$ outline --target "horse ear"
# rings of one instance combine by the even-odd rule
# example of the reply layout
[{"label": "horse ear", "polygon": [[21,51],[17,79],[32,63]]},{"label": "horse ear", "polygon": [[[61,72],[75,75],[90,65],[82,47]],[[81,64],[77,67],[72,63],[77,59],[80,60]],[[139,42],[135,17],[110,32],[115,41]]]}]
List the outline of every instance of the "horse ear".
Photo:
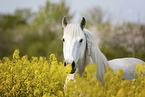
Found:
[{"label": "horse ear", "polygon": [[81,21],[80,26],[82,30],[84,29],[86,25],[86,20],[84,16]]},{"label": "horse ear", "polygon": [[66,27],[68,23],[67,18],[65,15],[62,20],[62,26],[65,28]]}]

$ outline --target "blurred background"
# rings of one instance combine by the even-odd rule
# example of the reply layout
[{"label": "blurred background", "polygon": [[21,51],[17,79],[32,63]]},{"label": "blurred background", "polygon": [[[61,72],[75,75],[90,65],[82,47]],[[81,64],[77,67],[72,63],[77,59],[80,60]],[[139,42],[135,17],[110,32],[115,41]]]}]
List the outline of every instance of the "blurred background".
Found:
[{"label": "blurred background", "polygon": [[85,16],[87,20],[87,29],[89,29],[95,37],[99,47],[104,54],[107,58],[109,60],[116,58],[129,57],[133,57],[141,59],[145,61],[145,5],[144,7],[145,1],[143,0],[1,0],[0,3],[0,60],[4,57],[12,57],[12,53],[13,53],[15,49],[20,49],[20,56],[27,55],[31,58],[31,56],[44,56],[48,58],[51,53],[55,54],[59,61],[63,61],[62,43],[61,39],[63,34],[63,29],[61,25],[61,21],[63,16],[67,16],[68,20],[72,23],[79,23],[82,16]]}]

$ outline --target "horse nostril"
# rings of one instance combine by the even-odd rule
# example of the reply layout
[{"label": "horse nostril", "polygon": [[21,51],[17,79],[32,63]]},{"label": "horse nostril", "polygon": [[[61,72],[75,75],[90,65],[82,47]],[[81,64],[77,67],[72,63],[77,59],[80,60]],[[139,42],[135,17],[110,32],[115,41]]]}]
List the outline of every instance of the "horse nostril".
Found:
[{"label": "horse nostril", "polygon": [[72,64],[72,68],[76,67],[75,66],[75,62],[73,60]]},{"label": "horse nostril", "polygon": [[76,69],[75,66],[75,62],[73,60],[72,65],[72,67],[71,74],[75,73]]},{"label": "horse nostril", "polygon": [[67,65],[65,60],[64,65],[64,67]]}]

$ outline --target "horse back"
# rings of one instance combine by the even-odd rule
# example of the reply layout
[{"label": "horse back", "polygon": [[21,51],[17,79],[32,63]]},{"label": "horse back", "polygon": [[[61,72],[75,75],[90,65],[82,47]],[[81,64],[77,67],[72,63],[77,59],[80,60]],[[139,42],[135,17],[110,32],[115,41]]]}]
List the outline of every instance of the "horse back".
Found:
[{"label": "horse back", "polygon": [[143,62],[143,63],[145,62],[141,60],[136,58],[122,58],[118,59],[115,59],[108,61],[110,66],[114,69],[115,73],[117,70],[118,69],[122,69],[124,72],[124,76],[123,77],[128,79],[129,80],[133,79],[134,78],[134,74],[136,65],[137,65]]}]

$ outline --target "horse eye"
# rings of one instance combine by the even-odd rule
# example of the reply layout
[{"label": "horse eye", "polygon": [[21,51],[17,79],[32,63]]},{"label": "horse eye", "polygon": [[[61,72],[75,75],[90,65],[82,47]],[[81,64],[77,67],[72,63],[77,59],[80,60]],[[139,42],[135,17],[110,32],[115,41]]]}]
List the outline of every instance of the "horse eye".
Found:
[{"label": "horse eye", "polygon": [[83,39],[79,39],[81,40],[78,42],[82,43]]},{"label": "horse eye", "polygon": [[66,39],[62,38],[62,41],[65,42],[65,40]]}]

